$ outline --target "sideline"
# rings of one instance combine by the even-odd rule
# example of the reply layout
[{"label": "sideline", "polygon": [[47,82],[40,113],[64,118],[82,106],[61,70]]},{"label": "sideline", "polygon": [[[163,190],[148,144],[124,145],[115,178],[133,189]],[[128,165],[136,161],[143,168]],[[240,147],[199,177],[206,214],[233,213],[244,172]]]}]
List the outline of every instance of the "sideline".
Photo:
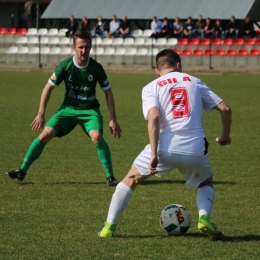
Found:
[{"label": "sideline", "polygon": [[[256,74],[256,75],[260,74],[260,70],[254,70],[247,68],[234,68],[234,69],[222,67],[211,70],[206,66],[184,66],[183,69],[184,72],[192,74],[194,73],[199,74],[217,75],[230,74]],[[43,65],[40,69],[37,64],[8,64],[0,63],[0,71],[13,71],[30,72],[34,71],[41,72],[39,71],[52,73],[56,66],[52,64],[47,65]],[[102,64],[106,72],[119,73],[137,73],[146,74],[154,73],[153,69],[149,66],[135,65],[110,65]]]}]

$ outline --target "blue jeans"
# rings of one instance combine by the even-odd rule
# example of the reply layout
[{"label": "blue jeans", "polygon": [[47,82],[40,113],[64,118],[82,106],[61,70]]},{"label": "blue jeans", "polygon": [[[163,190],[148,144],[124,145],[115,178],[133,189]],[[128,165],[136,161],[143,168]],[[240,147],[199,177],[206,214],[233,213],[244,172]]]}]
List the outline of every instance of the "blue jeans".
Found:
[{"label": "blue jeans", "polygon": [[200,32],[199,32],[195,29],[193,29],[192,33],[192,37],[197,38],[198,36],[202,39],[206,38],[205,37],[205,32],[202,28]]},{"label": "blue jeans", "polygon": [[106,33],[108,33],[106,31],[96,30],[91,30],[91,35],[94,37],[98,35],[100,35],[102,37],[106,37]]}]

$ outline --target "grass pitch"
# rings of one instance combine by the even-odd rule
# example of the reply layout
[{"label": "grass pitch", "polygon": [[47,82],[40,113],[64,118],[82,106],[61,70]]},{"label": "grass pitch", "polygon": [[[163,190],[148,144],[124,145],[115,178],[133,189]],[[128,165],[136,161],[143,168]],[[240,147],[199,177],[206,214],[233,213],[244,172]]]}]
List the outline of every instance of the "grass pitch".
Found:
[{"label": "grass pitch", "polygon": [[[259,196],[260,176],[259,158],[260,144],[259,131],[260,127],[259,112],[260,108],[259,95],[259,75],[240,74],[206,75],[194,75],[199,77],[231,106],[233,111],[232,146],[221,147],[214,141],[220,132],[220,118],[217,112],[203,115],[206,134],[210,144],[209,154],[214,172],[215,188],[216,193],[212,219],[223,231],[226,237],[225,241],[213,242],[197,231],[197,222],[196,191],[186,189],[183,177],[176,171],[163,178],[151,178],[137,188],[128,207],[119,220],[116,236],[112,239],[101,239],[96,235],[101,229],[106,218],[108,207],[115,187],[105,187],[105,174],[98,159],[95,147],[78,126],[70,135],[60,139],[55,138],[46,146],[42,155],[31,167],[24,181],[20,183],[5,176],[5,171],[19,167],[30,144],[38,135],[30,130],[30,125],[37,113],[42,89],[51,73],[35,72],[0,72],[0,134],[0,168],[2,172],[0,176],[1,193],[0,198],[0,259],[151,259],[259,259],[260,253],[259,245],[260,237],[259,221],[260,217]],[[111,148],[115,173],[118,180],[122,179],[129,169],[134,159],[148,142],[147,124],[143,117],[141,107],[141,88],[155,78],[154,74],[142,74],[108,73],[109,78],[115,97],[118,119],[123,131],[122,139],[114,139],[108,129],[108,114],[103,93],[99,89],[97,94],[100,101],[105,123],[104,135]],[[169,237],[159,226],[159,214],[164,207],[172,203],[184,204],[190,211],[193,218],[192,226],[186,235],[181,237]],[[52,92],[46,115],[47,121],[62,102],[64,89],[63,85]]]}]

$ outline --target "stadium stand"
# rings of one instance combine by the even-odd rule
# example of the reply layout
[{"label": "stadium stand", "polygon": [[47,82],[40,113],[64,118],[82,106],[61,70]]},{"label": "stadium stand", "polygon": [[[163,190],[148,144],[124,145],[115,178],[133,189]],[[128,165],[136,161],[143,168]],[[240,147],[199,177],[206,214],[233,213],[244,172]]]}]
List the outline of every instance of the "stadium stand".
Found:
[{"label": "stadium stand", "polygon": [[133,45],[134,43],[134,39],[132,38],[125,38],[122,44],[122,46],[127,47],[129,47]]},{"label": "stadium stand", "polygon": [[47,44],[52,45],[58,45],[59,43],[59,39],[60,41],[59,37],[50,37],[49,39],[49,43]]},{"label": "stadium stand", "polygon": [[35,28],[29,28],[27,32],[26,31],[26,36],[36,36],[37,34],[37,29]]},{"label": "stadium stand", "polygon": [[52,29],[49,29],[46,35],[46,36],[50,37],[48,36],[57,36],[58,34],[58,29],[54,28],[50,28]]},{"label": "stadium stand", "polygon": [[247,56],[249,53],[247,49],[240,49],[237,54],[237,55],[242,56]]},{"label": "stadium stand", "polygon": [[250,51],[250,55],[253,56],[259,56],[260,54],[260,50],[256,49],[251,49]]},{"label": "stadium stand", "polygon": [[140,46],[144,45],[145,41],[145,39],[143,38],[136,38],[133,44],[135,46]]},{"label": "stadium stand", "polygon": [[203,54],[203,50],[201,49],[195,49],[193,52],[194,57],[195,56],[199,56]]},{"label": "stadium stand", "polygon": [[57,34],[57,36],[63,37],[66,36],[66,32],[69,30],[66,28],[63,28],[59,29],[59,30]]},{"label": "stadium stand", "polygon": [[222,56],[226,55],[226,51],[223,49],[216,49],[215,54],[214,55],[218,56]]},{"label": "stadium stand", "polygon": [[1,35],[6,33],[6,28],[0,27],[0,33]]},{"label": "stadium stand", "polygon": [[228,49],[227,54],[229,56],[235,56],[237,53],[236,49]]},{"label": "stadium stand", "polygon": [[113,47],[114,46],[118,46],[122,45],[124,40],[122,39],[124,38],[114,38],[112,42]]},{"label": "stadium stand", "polygon": [[19,37],[16,42],[16,44],[21,45],[19,44],[25,45],[23,44],[27,44],[28,40],[28,38],[24,36],[25,37]]},{"label": "stadium stand", "polygon": [[9,54],[14,54],[18,52],[18,47],[16,46],[10,46],[7,51],[6,53]]},{"label": "stadium stand", "polygon": [[37,31],[37,35],[39,35],[43,36],[47,35],[48,31],[48,29],[46,28],[41,28]]},{"label": "stadium stand", "polygon": [[217,46],[222,44],[222,39],[218,38],[216,38],[212,40],[212,44],[213,46]]},{"label": "stadium stand", "polygon": [[17,29],[17,30],[16,34],[19,35],[25,35],[27,33],[27,29],[25,28],[21,28]]},{"label": "stadium stand", "polygon": [[154,32],[150,29],[145,29],[144,31],[143,29],[142,37],[146,38],[152,36],[150,35]]},{"label": "stadium stand", "polygon": [[15,35],[17,31],[16,28],[8,28],[5,34],[8,34]]},{"label": "stadium stand", "polygon": [[187,56],[192,55],[192,50],[190,49],[184,49],[181,53],[181,55]]},{"label": "stadium stand", "polygon": [[138,37],[142,37],[143,33],[144,32],[140,29],[136,29],[132,31],[132,35],[134,38]]}]

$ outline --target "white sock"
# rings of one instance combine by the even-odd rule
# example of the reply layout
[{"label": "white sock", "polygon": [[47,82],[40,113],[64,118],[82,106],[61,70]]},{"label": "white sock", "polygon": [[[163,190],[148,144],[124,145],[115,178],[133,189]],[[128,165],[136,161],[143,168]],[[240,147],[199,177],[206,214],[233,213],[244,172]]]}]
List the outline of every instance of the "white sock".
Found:
[{"label": "white sock", "polygon": [[197,204],[199,212],[199,216],[206,214],[210,217],[212,212],[214,197],[214,190],[212,187],[208,186],[204,186],[199,189],[198,188],[197,197]]},{"label": "white sock", "polygon": [[117,186],[112,198],[109,209],[107,218],[107,222],[108,222],[111,224],[116,224],[119,217],[125,209],[126,208],[128,204],[132,194],[133,194],[133,190],[122,182],[120,182]]}]

